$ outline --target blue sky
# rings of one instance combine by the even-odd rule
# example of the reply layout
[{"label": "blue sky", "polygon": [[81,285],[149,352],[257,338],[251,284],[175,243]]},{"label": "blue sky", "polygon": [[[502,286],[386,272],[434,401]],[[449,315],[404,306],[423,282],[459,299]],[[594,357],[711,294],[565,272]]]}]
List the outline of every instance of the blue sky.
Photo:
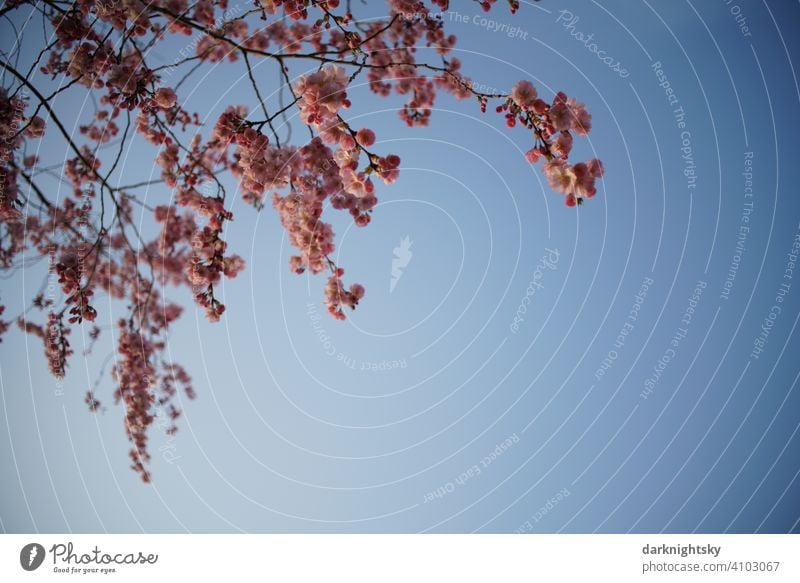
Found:
[{"label": "blue sky", "polygon": [[[380,204],[368,229],[355,229],[346,216],[335,217],[339,257],[349,280],[364,283],[368,294],[348,321],[337,322],[323,315],[322,280],[289,274],[287,240],[272,209],[256,213],[235,199],[228,241],[248,262],[247,271],[223,287],[228,311],[217,325],[190,306],[170,339],[169,354],[192,373],[199,398],[187,404],[175,439],[153,432],[153,483],[145,487],[128,467],[121,409],[112,405],[112,381],[99,373],[112,348],[108,331],[90,358],[75,357],[62,385],[47,375],[38,341],[12,330],[0,351],[0,386],[5,414],[0,419],[0,518],[4,531],[217,532],[785,532],[798,530],[800,453],[797,343],[800,291],[788,271],[800,221],[796,192],[798,144],[797,3],[550,1],[523,5],[516,17],[499,7],[486,16],[469,2],[442,16],[459,41],[456,53],[477,85],[505,91],[520,79],[530,79],[546,97],[560,89],[586,103],[594,117],[590,140],[576,140],[575,158],[602,157],[607,171],[596,198],[577,210],[567,208],[523,157],[530,138],[504,127],[502,116],[480,113],[475,103],[440,97],[429,128],[407,129],[397,116],[398,99],[376,99],[365,86],[354,86],[348,120],[377,131],[376,151],[399,154],[403,171],[396,185],[379,187]],[[254,104],[241,66],[204,69],[181,88],[179,97],[212,120],[230,103]],[[34,264],[2,282],[2,299],[16,315],[45,277],[44,266]],[[149,146],[135,145],[125,154],[124,178],[158,175]],[[392,288],[393,250],[408,236],[412,257]],[[58,110],[78,120],[88,105],[79,91],[57,101]],[[263,61],[255,71],[274,101],[279,81],[274,65]],[[98,396],[109,408],[96,416],[87,412],[82,395],[100,377]],[[97,305],[103,325],[113,324],[122,307],[100,301]],[[172,194],[162,185],[145,192],[148,203],[163,204]],[[44,144],[42,152],[64,156],[56,139]],[[762,353],[753,352],[764,326],[769,330]],[[31,31],[23,57],[42,40]],[[305,136],[295,123],[294,141]]]}]

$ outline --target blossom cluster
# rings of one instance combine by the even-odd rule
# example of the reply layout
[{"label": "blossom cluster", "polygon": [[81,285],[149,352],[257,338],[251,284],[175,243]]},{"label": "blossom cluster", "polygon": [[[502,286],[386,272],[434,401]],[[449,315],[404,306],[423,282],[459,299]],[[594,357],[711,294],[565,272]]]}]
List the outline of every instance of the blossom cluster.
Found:
[{"label": "blossom cluster", "polygon": [[[604,168],[598,159],[575,163],[570,160],[575,136],[586,136],[592,120],[584,105],[561,92],[546,101],[529,81],[520,81],[509,94],[481,93],[462,70],[462,62],[452,54],[457,38],[446,31],[441,13],[449,8],[449,0],[389,0],[386,19],[358,20],[341,0],[256,0],[255,10],[238,11],[225,0],[79,0],[73,4],[11,2],[5,11],[29,10],[52,27],[52,39],[27,70],[16,70],[15,59],[0,56],[9,87],[0,90],[0,267],[11,269],[32,256],[50,257],[62,297],[31,303],[41,314],[40,324],[29,309],[18,322],[20,328],[41,339],[51,373],[64,376],[72,350],[68,339],[73,327],[89,324],[92,345],[100,335],[96,298],[102,293],[126,306],[127,314],[117,324],[116,399],[124,405],[133,469],[149,481],[147,436],[161,410],[174,422],[181,413],[172,402],[181,387],[187,396],[194,396],[187,370],[165,357],[166,337],[183,310],[166,298],[170,286],[186,287],[210,320],[215,321],[227,310],[220,293],[222,279],[236,277],[246,265],[229,247],[225,231],[232,227],[233,205],[221,172],[231,171],[243,200],[260,211],[269,199],[293,248],[288,264],[293,272],[325,275],[324,301],[332,317],[342,320],[365,296],[364,286],[344,283],[344,268],[336,263],[336,239],[330,214],[343,210],[360,228],[372,223],[381,188],[400,179],[401,159],[386,150],[373,129],[349,122],[353,83],[365,81],[374,95],[399,97],[398,115],[408,126],[427,126],[440,94],[476,101],[483,112],[496,99],[509,127],[524,126],[535,140],[525,158],[541,165],[551,187],[573,206],[595,195]],[[182,83],[201,65],[210,74],[221,69],[210,65],[227,62],[243,68],[259,107],[227,106],[207,132],[198,113],[187,111]],[[72,189],[57,199],[43,183],[53,168],[42,166],[27,142],[60,133],[55,143],[65,143],[60,175]],[[154,148],[158,179],[122,184],[122,160],[133,136]],[[88,92],[96,109],[88,119],[59,120],[62,92]],[[275,65],[288,102],[262,99],[263,67],[252,66],[258,59]],[[312,136],[309,140],[282,141],[273,125],[279,117],[294,117]],[[153,54],[167,54],[165,41],[176,35],[194,36],[172,63],[154,64]],[[54,91],[38,89],[35,68],[53,78]],[[91,411],[99,409],[100,401],[91,390],[84,397]],[[302,63],[307,73],[293,79],[292,63]],[[489,11],[497,0],[478,0],[479,8]],[[518,0],[506,0],[512,14],[520,7]],[[0,336],[9,326],[0,319]]]},{"label": "blossom cluster", "polygon": [[68,338],[71,331],[69,327],[65,326],[62,314],[50,311],[45,325],[38,325],[26,319],[17,320],[18,326],[24,331],[41,339],[44,346],[45,357],[49,369],[52,375],[57,378],[65,377],[67,358],[73,354]]},{"label": "blossom cluster", "polygon": [[351,103],[347,97],[346,88],[348,84],[348,73],[341,67],[333,65],[324,67],[310,75],[301,77],[294,84],[294,91],[299,97],[300,118],[307,125],[311,125],[328,133],[326,141],[333,142],[340,136],[338,117],[339,110],[349,108]]},{"label": "blossom cluster", "polygon": [[591,129],[591,116],[584,105],[558,91],[550,104],[540,97],[534,85],[525,79],[516,84],[507,100],[497,108],[497,112],[505,112],[506,124],[511,128],[519,124],[531,131],[536,145],[527,151],[525,157],[531,163],[543,162],[543,170],[552,189],[565,195],[566,206],[574,206],[596,195],[596,180],[603,175],[604,169],[601,161],[597,159],[571,164],[568,160],[573,147],[573,135],[586,136]]},{"label": "blossom cluster", "polygon": [[154,363],[154,356],[164,349],[164,343],[155,337],[144,333],[126,320],[119,320],[118,325],[119,330],[118,359],[112,370],[112,374],[118,386],[114,396],[116,401],[124,403],[126,411],[125,424],[126,433],[133,446],[130,452],[131,466],[145,482],[150,481],[150,474],[147,467],[150,457],[147,447],[148,437],[147,432],[156,420],[156,412],[164,410],[174,424],[165,430],[170,435],[175,432],[174,420],[180,416],[180,411],[171,401],[177,395],[176,385],[182,386],[187,397],[193,398],[194,394],[188,374],[179,364],[167,363],[158,368]]},{"label": "blossom cluster", "polygon": [[347,290],[341,281],[341,277],[344,273],[343,268],[335,268],[328,280],[325,289],[325,302],[329,313],[337,319],[342,320],[346,318],[342,308],[347,307],[354,310],[360,299],[364,296],[365,290],[361,284],[352,284]]},{"label": "blossom cluster", "polygon": [[80,322],[84,320],[92,321],[96,318],[97,312],[90,304],[90,298],[94,295],[94,291],[81,285],[84,263],[83,258],[73,251],[68,251],[61,258],[55,267],[62,290],[66,297],[65,303],[72,308],[68,312],[72,315],[69,319],[70,323]]},{"label": "blossom cluster", "polygon": [[[375,176],[388,185],[399,176],[400,158],[392,154],[381,156],[369,150],[376,142],[375,132],[368,128],[353,129],[341,116],[341,111],[351,105],[346,95],[347,76],[339,66],[325,66],[313,74],[301,77],[294,83],[301,119],[308,125],[319,130],[319,135],[300,148],[273,145],[265,134],[248,121],[244,107],[230,107],[217,119],[213,134],[215,140],[236,146],[231,167],[239,179],[244,198],[259,207],[267,191],[273,191],[272,202],[288,235],[290,243],[300,252],[290,258],[290,267],[295,273],[332,271],[332,281],[340,282],[338,268],[330,257],[335,250],[334,233],[331,224],[321,220],[326,202],[334,209],[348,211],[358,227],[369,224],[372,211],[378,202],[371,176]],[[341,306],[356,307],[357,298],[340,294],[346,301],[327,302],[335,307],[330,311],[338,318],[345,317]],[[356,290],[361,289],[358,299],[363,296],[363,289],[356,283]]]},{"label": "blossom cluster", "polygon": [[10,96],[5,88],[0,87],[0,221],[6,222],[18,219],[20,215],[17,184],[18,168],[12,163],[16,152],[22,145],[25,137],[41,137],[44,132],[44,122],[38,117],[31,118],[26,124],[24,113],[28,103],[19,96]]}]

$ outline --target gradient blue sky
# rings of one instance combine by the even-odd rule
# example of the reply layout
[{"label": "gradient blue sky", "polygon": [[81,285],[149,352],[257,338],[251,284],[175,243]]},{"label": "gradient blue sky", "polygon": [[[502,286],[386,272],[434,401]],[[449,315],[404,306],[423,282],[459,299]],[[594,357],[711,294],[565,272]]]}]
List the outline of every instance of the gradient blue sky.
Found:
[{"label": "gradient blue sky", "polygon": [[[546,97],[560,89],[586,103],[594,117],[590,140],[577,140],[576,158],[602,157],[608,171],[595,200],[570,210],[523,158],[529,136],[504,129],[502,115],[480,114],[474,102],[440,98],[429,129],[407,129],[397,117],[398,99],[377,99],[362,85],[353,88],[349,120],[377,130],[377,151],[400,154],[404,168],[396,185],[379,187],[380,204],[368,229],[355,229],[344,215],[336,218],[339,260],[368,290],[361,307],[343,324],[324,316],[321,279],[289,274],[287,240],[272,209],[257,214],[237,200],[228,241],[247,260],[248,270],[223,288],[227,315],[214,326],[190,306],[171,338],[168,354],[191,371],[199,398],[187,404],[175,439],[152,432],[153,484],[144,486],[129,469],[121,408],[112,405],[112,382],[99,371],[112,350],[110,329],[89,358],[74,357],[63,384],[48,376],[39,341],[12,330],[0,347],[0,492],[0,527],[7,532],[221,532],[797,532],[800,518],[800,412],[798,345],[800,282],[783,278],[800,225],[797,56],[800,7],[796,2],[545,1],[510,15],[501,5],[486,17],[473,3],[458,1],[443,18],[460,42],[456,52],[476,84],[505,91],[519,78],[531,79]],[[178,96],[213,120],[228,103],[254,103],[241,65],[203,70],[182,87]],[[32,265],[2,281],[2,300],[17,315],[45,277],[45,265]],[[122,176],[142,180],[159,174],[148,145],[127,150]],[[412,240],[412,259],[390,292],[393,250],[405,236]],[[570,32],[593,33],[596,45],[630,73],[622,78]],[[75,121],[88,109],[83,93],[60,97],[55,107]],[[743,223],[750,227],[730,294],[721,297]],[[87,412],[82,395],[100,377],[98,396],[109,407],[97,416]],[[780,306],[762,354],[752,357],[754,342],[774,306]],[[263,61],[255,71],[269,94],[279,87],[274,64]],[[510,327],[532,280],[540,282],[516,330]],[[24,36],[23,60],[42,42],[38,25]],[[108,327],[122,307],[100,301],[100,321]],[[671,107],[653,64],[667,77],[680,103]],[[690,146],[697,180],[690,189],[682,146]],[[169,190],[154,186],[145,195],[150,204],[170,200]],[[669,359],[647,399],[641,395],[663,357]],[[752,152],[752,198],[745,197],[745,158]],[[628,319],[644,282],[651,280],[635,323]],[[41,150],[57,160],[64,148],[53,138]],[[682,323],[698,284],[702,288],[688,327]],[[563,26],[563,10],[579,18],[572,30]],[[679,128],[673,109],[683,106],[686,128]],[[513,37],[495,29],[504,24],[521,27]],[[792,284],[782,302],[775,300],[783,281]],[[362,16],[377,14],[383,3],[369,3]],[[78,353],[86,338],[76,331],[72,338]],[[166,64],[174,58],[163,50],[152,57]],[[633,323],[620,346],[617,339],[626,322]],[[539,267],[543,256],[557,256],[551,267]]]}]

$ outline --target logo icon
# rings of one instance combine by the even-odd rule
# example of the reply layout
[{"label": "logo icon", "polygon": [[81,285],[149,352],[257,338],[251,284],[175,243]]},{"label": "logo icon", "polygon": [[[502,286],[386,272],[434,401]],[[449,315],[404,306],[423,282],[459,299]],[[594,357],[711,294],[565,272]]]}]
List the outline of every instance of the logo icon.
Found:
[{"label": "logo icon", "polygon": [[392,263],[390,286],[390,293],[393,292],[396,286],[403,274],[405,269],[409,264],[413,255],[410,249],[413,243],[409,236],[405,236],[400,242],[398,246],[393,249],[394,255]]},{"label": "logo icon", "polygon": [[23,547],[20,553],[20,563],[23,569],[27,571],[33,571],[40,567],[44,560],[46,553],[44,547],[37,543],[29,543]]}]

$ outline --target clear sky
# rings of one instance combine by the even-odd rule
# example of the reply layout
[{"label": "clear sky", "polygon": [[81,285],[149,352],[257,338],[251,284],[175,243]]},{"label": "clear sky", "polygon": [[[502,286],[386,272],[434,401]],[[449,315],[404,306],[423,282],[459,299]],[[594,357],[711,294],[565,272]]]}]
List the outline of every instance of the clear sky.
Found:
[{"label": "clear sky", "polygon": [[[591,140],[576,140],[576,158],[602,157],[607,171],[596,198],[578,209],[567,208],[523,157],[529,136],[504,129],[502,116],[480,113],[475,102],[440,97],[429,129],[407,129],[397,116],[398,99],[378,99],[363,86],[354,86],[348,120],[377,130],[377,150],[402,157],[401,179],[377,192],[381,202],[368,229],[355,229],[346,216],[336,217],[339,260],[368,293],[351,318],[339,323],[324,315],[322,279],[289,274],[287,240],[271,207],[258,214],[236,199],[228,242],[249,263],[246,272],[224,285],[225,318],[212,325],[191,304],[171,338],[168,354],[191,372],[199,398],[186,403],[177,436],[151,433],[153,483],[145,486],[128,467],[128,444],[106,364],[113,350],[108,329],[89,358],[80,357],[86,331],[72,334],[76,352],[63,383],[48,376],[40,342],[13,329],[0,346],[0,528],[8,532],[241,532],[784,532],[800,530],[800,396],[797,328],[800,311],[800,271],[791,265],[792,247],[800,232],[797,56],[800,7],[796,2],[551,0],[524,4],[514,17],[501,4],[487,16],[474,3],[458,0],[443,20],[460,41],[456,52],[478,87],[507,91],[518,79],[530,79],[546,97],[560,89],[586,103],[594,116]],[[178,97],[213,120],[227,104],[254,104],[242,65],[204,69],[180,88]],[[17,315],[41,284],[46,266],[34,264],[1,282],[6,314]],[[151,148],[135,145],[126,154],[123,176],[141,181],[158,174]],[[77,121],[88,108],[83,93],[73,92],[54,105]],[[255,71],[274,101],[279,84],[273,63],[262,62]],[[89,414],[82,397],[95,382],[106,411]],[[113,325],[122,307],[99,300],[100,325]],[[23,61],[42,40],[38,26],[24,36]],[[163,204],[172,194],[161,185],[147,190],[147,203]],[[394,266],[395,250],[408,237],[410,259]],[[55,140],[42,148],[54,158],[64,153]],[[363,15],[377,14],[383,4],[370,2]],[[14,40],[3,22],[3,49]],[[293,141],[307,136],[295,123]]]}]

